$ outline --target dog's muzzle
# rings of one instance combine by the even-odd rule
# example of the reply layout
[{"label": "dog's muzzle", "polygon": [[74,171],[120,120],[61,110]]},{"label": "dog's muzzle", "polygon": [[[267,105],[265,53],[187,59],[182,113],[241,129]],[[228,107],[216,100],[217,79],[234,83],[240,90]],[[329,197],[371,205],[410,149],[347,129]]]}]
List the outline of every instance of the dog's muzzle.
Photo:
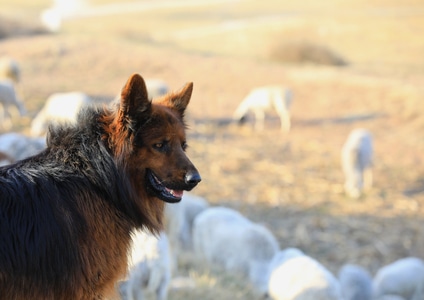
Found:
[{"label": "dog's muzzle", "polygon": [[158,178],[151,170],[147,170],[146,177],[149,189],[155,196],[164,201],[170,203],[175,203],[181,201],[183,194],[183,190],[190,191],[202,180],[197,170],[187,172],[184,178],[184,182],[179,183],[167,183]]},{"label": "dog's muzzle", "polygon": [[185,182],[188,188],[185,190],[190,190],[194,188],[201,180],[201,177],[198,171],[189,171],[185,176]]}]

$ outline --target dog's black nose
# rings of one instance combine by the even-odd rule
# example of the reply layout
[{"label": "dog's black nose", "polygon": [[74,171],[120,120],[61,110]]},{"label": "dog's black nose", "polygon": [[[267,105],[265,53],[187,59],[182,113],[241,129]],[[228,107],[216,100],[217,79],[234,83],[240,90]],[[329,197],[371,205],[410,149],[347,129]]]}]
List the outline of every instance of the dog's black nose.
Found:
[{"label": "dog's black nose", "polygon": [[192,188],[193,188],[201,181],[201,177],[199,173],[196,171],[188,171],[185,177],[185,183],[191,187]]}]

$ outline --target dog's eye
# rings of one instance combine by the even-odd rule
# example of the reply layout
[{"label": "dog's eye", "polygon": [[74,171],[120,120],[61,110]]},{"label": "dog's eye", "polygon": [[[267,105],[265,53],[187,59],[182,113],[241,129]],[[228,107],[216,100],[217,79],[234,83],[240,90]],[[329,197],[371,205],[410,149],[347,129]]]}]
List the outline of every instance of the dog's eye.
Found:
[{"label": "dog's eye", "polygon": [[169,142],[167,141],[164,141],[160,142],[153,144],[153,148],[156,150],[160,152],[165,152],[169,151]]},{"label": "dog's eye", "polygon": [[164,143],[157,143],[153,145],[154,148],[159,149],[163,148],[164,147]]},{"label": "dog's eye", "polygon": [[184,143],[183,141],[181,145],[183,150],[186,150],[188,147],[187,143],[184,141]]}]

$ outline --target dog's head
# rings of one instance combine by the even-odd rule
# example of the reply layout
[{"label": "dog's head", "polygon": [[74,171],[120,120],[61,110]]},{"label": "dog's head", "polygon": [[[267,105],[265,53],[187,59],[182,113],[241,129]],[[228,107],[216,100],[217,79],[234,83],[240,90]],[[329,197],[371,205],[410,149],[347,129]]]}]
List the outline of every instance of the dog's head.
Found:
[{"label": "dog's head", "polygon": [[139,201],[136,205],[140,211],[155,211],[163,209],[164,202],[172,203],[181,201],[184,190],[188,191],[194,188],[201,180],[199,173],[186,154],[187,144],[185,130],[184,113],[191,97],[193,87],[193,83],[188,83],[178,92],[172,92],[154,101],[149,100],[145,83],[140,75],[134,73],[128,80],[121,93],[121,98],[117,110],[109,127],[109,143],[119,164],[127,170],[129,178],[138,195]]}]

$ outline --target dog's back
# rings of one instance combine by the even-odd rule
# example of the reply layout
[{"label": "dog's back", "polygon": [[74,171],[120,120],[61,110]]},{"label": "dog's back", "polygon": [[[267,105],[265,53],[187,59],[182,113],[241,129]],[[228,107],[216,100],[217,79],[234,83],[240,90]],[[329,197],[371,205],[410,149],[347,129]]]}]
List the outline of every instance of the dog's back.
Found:
[{"label": "dog's back", "polygon": [[[5,299],[95,299],[97,291],[102,290],[109,280],[101,277],[110,272],[109,268],[115,268],[114,263],[119,265],[127,262],[118,262],[116,257],[108,257],[108,261],[90,267],[90,262],[97,255],[104,252],[94,253],[91,244],[96,243],[100,249],[104,247],[113,247],[117,254],[126,251],[125,234],[130,226],[114,218],[111,206],[119,191],[123,197],[129,197],[122,192],[126,188],[102,187],[101,182],[115,182],[118,186],[125,181],[120,178],[112,160],[106,156],[98,156],[104,149],[99,149],[99,153],[90,153],[91,145],[97,139],[91,139],[83,130],[59,130],[50,137],[49,148],[38,155],[0,169],[0,298]],[[114,235],[123,236],[118,242],[115,237],[105,240],[100,236],[107,225],[98,218],[104,218],[119,225],[107,231]],[[95,201],[110,196],[111,202]],[[98,273],[96,282],[86,282],[93,279],[93,273]],[[84,290],[89,285],[93,290]],[[88,231],[94,235],[85,235]],[[79,251],[82,247],[88,251]],[[101,217],[97,214],[102,210]],[[84,161],[87,165],[81,166]],[[98,235],[97,239],[91,239]]]},{"label": "dog's back", "polygon": [[[47,173],[41,174],[49,170],[39,171],[31,167],[29,162],[25,165],[21,164],[18,168],[5,168],[0,171],[0,184],[1,188],[0,215],[0,283],[1,299],[52,299],[56,297],[63,300],[68,296],[76,299],[82,296],[81,292],[70,289],[60,279],[64,277],[71,281],[75,280],[73,266],[79,266],[76,262],[79,258],[72,253],[76,246],[75,231],[79,228],[78,220],[68,220],[70,224],[75,224],[74,230],[57,216],[66,213],[69,208],[65,206],[57,207],[51,203],[58,200],[57,190],[54,182]],[[44,289],[46,285],[54,287],[51,289]],[[55,251],[58,247],[62,251]],[[81,223],[81,229],[85,226]]]}]

